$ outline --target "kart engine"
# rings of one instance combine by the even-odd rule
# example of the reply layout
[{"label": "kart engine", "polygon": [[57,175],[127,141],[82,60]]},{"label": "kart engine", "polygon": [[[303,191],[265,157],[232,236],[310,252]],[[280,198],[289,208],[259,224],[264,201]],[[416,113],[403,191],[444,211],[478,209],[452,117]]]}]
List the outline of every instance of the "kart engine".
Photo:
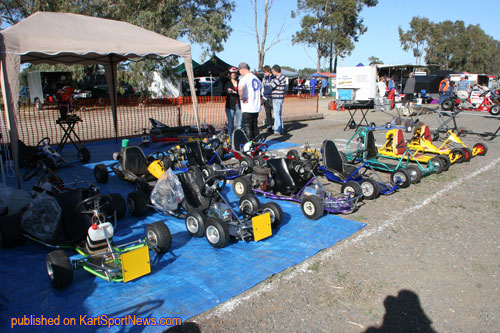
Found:
[{"label": "kart engine", "polygon": [[265,167],[258,165],[260,166],[254,166],[253,169],[253,173],[251,177],[252,181],[252,186],[261,190],[266,191],[270,190],[271,187],[272,189],[272,182],[273,184],[271,177],[270,168]]},{"label": "kart engine", "polygon": [[208,209],[207,216],[210,217],[218,218],[223,221],[228,222],[232,220],[232,216],[230,208],[228,205],[222,202],[218,202],[214,204]]}]

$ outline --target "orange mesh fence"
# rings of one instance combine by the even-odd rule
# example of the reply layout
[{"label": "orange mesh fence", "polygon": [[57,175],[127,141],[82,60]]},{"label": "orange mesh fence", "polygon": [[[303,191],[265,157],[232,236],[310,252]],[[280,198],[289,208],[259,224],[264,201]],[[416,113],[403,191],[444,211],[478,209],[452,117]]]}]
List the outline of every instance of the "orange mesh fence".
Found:
[{"label": "orange mesh fence", "polygon": [[[75,100],[75,107],[76,113],[82,120],[73,128],[82,141],[92,141],[124,137],[138,136],[142,134],[144,130],[149,131],[151,124],[148,118],[153,118],[169,126],[197,125],[191,97],[145,99],[135,98],[118,98],[117,117],[118,132],[115,133],[113,118],[109,99],[89,100]],[[36,145],[43,137],[49,137],[52,144],[59,143],[64,133],[63,129],[55,122],[60,116],[57,104],[44,105],[43,109],[37,110],[33,104],[24,104],[19,106],[19,113],[17,119],[19,138],[28,145]],[[211,97],[199,96],[198,101],[198,108],[200,125],[209,124],[217,128],[223,127],[227,122],[225,110],[225,97],[217,96]],[[284,118],[318,112],[317,103],[317,97],[289,95],[284,98],[283,113]],[[261,112],[259,116],[259,124],[265,119],[265,112]],[[5,112],[1,112],[6,127],[7,125]],[[5,142],[10,138],[3,138]]]}]

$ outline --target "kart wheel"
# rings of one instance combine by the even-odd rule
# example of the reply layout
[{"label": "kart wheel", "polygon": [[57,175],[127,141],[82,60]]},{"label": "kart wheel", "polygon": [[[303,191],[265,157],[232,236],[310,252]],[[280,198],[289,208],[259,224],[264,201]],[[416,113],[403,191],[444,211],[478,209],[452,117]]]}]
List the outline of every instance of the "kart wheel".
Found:
[{"label": "kart wheel", "polygon": [[242,176],[237,178],[233,181],[232,186],[233,190],[236,195],[236,196],[240,198],[249,193],[250,193],[251,189],[251,182],[249,178],[247,177]]},{"label": "kart wheel", "polygon": [[355,193],[356,195],[363,194],[363,191],[359,183],[355,182],[357,181],[348,181],[342,184],[341,191],[344,194]]},{"label": "kart wheel", "polygon": [[406,188],[410,186],[410,177],[408,171],[404,169],[400,168],[395,170],[391,173],[391,181],[395,184],[399,185],[400,188]]},{"label": "kart wheel", "polygon": [[439,131],[436,131],[432,132],[432,140],[435,141],[439,140]]},{"label": "kart wheel", "polygon": [[25,239],[22,235],[21,218],[18,214],[2,217],[0,224],[0,240],[2,247],[6,249],[15,247],[22,244]]},{"label": "kart wheel", "polygon": [[385,125],[385,126],[386,129],[390,129],[392,127],[392,123],[391,122],[387,122]]},{"label": "kart wheel", "polygon": [[266,213],[269,212],[271,216],[271,227],[274,228],[278,227],[280,225],[283,218],[283,213],[282,209],[277,203],[273,202],[268,202],[263,205],[262,206],[261,208],[265,214]]},{"label": "kart wheel", "polygon": [[253,165],[256,166],[263,166],[265,165],[265,161],[264,157],[260,155],[257,155],[253,157]]},{"label": "kart wheel", "polygon": [[349,129],[355,129],[357,125],[355,121],[354,120],[350,120],[352,121],[349,123]]},{"label": "kart wheel", "polygon": [[136,191],[141,191],[145,193],[148,193],[149,191],[149,185],[145,179],[141,177],[138,177],[134,182],[134,187]]},{"label": "kart wheel", "polygon": [[109,178],[109,174],[107,170],[107,166],[103,164],[97,164],[94,168],[94,176],[97,182],[100,183],[105,183],[107,182]]},{"label": "kart wheel", "polygon": [[205,233],[205,227],[206,223],[204,214],[198,209],[191,209],[186,216],[185,221],[186,228],[190,235],[194,237],[198,238],[202,237]]},{"label": "kart wheel", "polygon": [[472,150],[466,147],[463,148],[463,149],[465,153],[465,157],[464,162],[469,162],[471,160],[472,156]]},{"label": "kart wheel", "polygon": [[215,175],[215,171],[212,168],[212,167],[208,165],[203,165],[205,166],[201,167],[201,171],[205,180]]},{"label": "kart wheel", "polygon": [[252,168],[253,166],[253,162],[251,158],[247,156],[242,156],[242,159],[240,161],[240,167],[247,169],[248,168]]},{"label": "kart wheel", "polygon": [[134,216],[138,217],[143,216],[147,213],[149,209],[148,205],[149,203],[149,199],[147,195],[143,192],[141,191],[134,191],[136,192],[132,192],[128,195],[127,200],[128,209],[131,215]]},{"label": "kart wheel", "polygon": [[116,211],[116,215],[117,221],[121,219],[125,216],[126,212],[126,204],[125,200],[121,194],[117,193],[112,193],[108,195],[111,197],[111,202],[108,209],[107,210],[109,215],[114,215]]},{"label": "kart wheel", "polygon": [[414,184],[420,182],[422,175],[421,170],[417,167],[413,165],[410,165],[406,167],[406,171],[408,172],[410,184]]},{"label": "kart wheel", "polygon": [[172,238],[171,233],[168,227],[161,221],[157,221],[150,224],[146,227],[146,236],[148,244],[157,254],[162,254],[167,252],[171,247],[172,242]]},{"label": "kart wheel", "polygon": [[474,144],[472,152],[473,152],[473,156],[483,156],[487,154],[488,149],[486,145],[482,143],[478,143]]},{"label": "kart wheel", "polygon": [[376,199],[378,197],[380,192],[378,183],[373,179],[369,178],[363,178],[359,183],[363,196],[365,199],[370,200]]},{"label": "kart wheel", "polygon": [[411,133],[413,129],[413,127],[411,121],[407,120],[409,121],[405,121],[405,130],[407,133]]},{"label": "kart wheel", "polygon": [[489,114],[496,116],[500,114],[500,106],[496,105],[491,107],[489,112],[491,113]]},{"label": "kart wheel", "polygon": [[442,109],[446,111],[449,111],[453,109],[453,102],[451,100],[448,100],[444,101],[441,105]]},{"label": "kart wheel", "polygon": [[438,155],[437,157],[441,159],[443,162],[443,171],[448,171],[451,165],[451,163],[449,157],[445,155]]},{"label": "kart wheel", "polygon": [[83,147],[79,149],[77,155],[77,159],[78,159],[83,163],[88,163],[90,160],[91,156],[89,150],[85,147]]},{"label": "kart wheel", "polygon": [[298,151],[294,149],[287,151],[286,157],[291,160],[296,160],[296,161],[300,159],[300,157]]},{"label": "kart wheel", "polygon": [[435,158],[431,158],[428,163],[433,166],[434,170],[434,173],[438,174],[442,172],[443,170],[444,165],[443,161],[439,158],[437,157],[433,157]]},{"label": "kart wheel", "polygon": [[459,148],[456,148],[452,149],[450,154],[451,156],[450,161],[453,163],[460,163],[464,162],[465,158],[465,153],[463,149]]},{"label": "kart wheel", "polygon": [[376,127],[376,123],[375,122],[371,122],[370,125],[370,127],[375,128]]},{"label": "kart wheel", "polygon": [[302,211],[304,215],[307,218],[311,220],[316,220],[323,216],[324,212],[324,207],[323,203],[319,197],[314,195],[310,195],[312,196],[306,196],[302,199],[301,206]]},{"label": "kart wheel", "polygon": [[72,283],[73,277],[73,270],[71,262],[68,256],[64,250],[56,250],[49,253],[46,258],[46,264],[47,272],[49,276],[51,282],[54,288],[58,289],[62,289],[68,287]]},{"label": "kart wheel", "polygon": [[249,216],[260,208],[260,202],[256,196],[252,194],[248,193],[241,197],[239,203],[239,209],[241,213],[245,216]]},{"label": "kart wheel", "polygon": [[230,235],[228,225],[223,221],[217,218],[208,218],[207,225],[205,232],[205,236],[207,240],[210,245],[216,248],[223,248],[227,246],[230,238]]}]

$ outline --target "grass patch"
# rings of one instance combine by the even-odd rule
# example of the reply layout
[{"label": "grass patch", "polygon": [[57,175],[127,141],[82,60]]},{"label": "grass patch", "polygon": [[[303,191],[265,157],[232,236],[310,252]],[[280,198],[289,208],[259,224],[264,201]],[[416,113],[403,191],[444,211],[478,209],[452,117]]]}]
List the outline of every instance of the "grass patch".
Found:
[{"label": "grass patch", "polygon": [[320,263],[318,262],[314,262],[316,263],[313,263],[308,266],[308,270],[310,271],[317,272],[319,271]]}]

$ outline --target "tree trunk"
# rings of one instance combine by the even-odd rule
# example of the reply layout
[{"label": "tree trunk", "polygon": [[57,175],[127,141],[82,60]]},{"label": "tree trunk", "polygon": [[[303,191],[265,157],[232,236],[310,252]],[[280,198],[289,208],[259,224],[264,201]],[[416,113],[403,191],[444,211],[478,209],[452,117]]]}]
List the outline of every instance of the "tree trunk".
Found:
[{"label": "tree trunk", "polygon": [[329,61],[329,72],[332,73],[332,69],[333,53],[333,43],[330,44]]},{"label": "tree trunk", "polygon": [[335,52],[335,60],[334,64],[333,73],[337,73],[337,71],[338,57],[337,52]]}]

